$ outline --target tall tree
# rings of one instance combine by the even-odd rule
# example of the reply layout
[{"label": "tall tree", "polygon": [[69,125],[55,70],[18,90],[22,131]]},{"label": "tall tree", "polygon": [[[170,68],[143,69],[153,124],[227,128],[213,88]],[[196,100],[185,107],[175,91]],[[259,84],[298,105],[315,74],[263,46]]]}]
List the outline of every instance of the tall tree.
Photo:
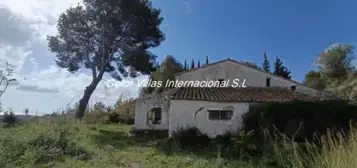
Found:
[{"label": "tall tree", "polygon": [[325,51],[320,54],[317,60],[317,64],[320,71],[324,73],[330,80],[339,80],[341,81],[347,78],[349,72],[354,69],[353,65],[350,62],[356,58],[353,55],[353,46],[348,44],[335,44],[326,49]]},{"label": "tall tree", "polygon": [[339,97],[352,100],[357,101],[357,71],[351,62],[356,58],[353,56],[354,46],[347,44],[333,44],[323,51],[319,55],[316,62],[318,69],[315,73],[309,72],[306,76],[304,81],[311,81],[305,83],[309,84],[310,82],[310,86],[318,85],[324,86],[320,88],[324,90],[333,95],[339,96]]},{"label": "tall tree", "polygon": [[197,67],[198,67],[202,66],[200,65],[200,61],[198,59]]},{"label": "tall tree", "polygon": [[270,72],[270,67],[271,69],[269,61],[267,57],[267,53],[265,51],[264,54],[264,59],[263,66],[263,70],[267,72]]},{"label": "tall tree", "polygon": [[209,64],[208,57],[207,55],[206,58],[206,62],[205,60],[206,63],[204,64],[208,65]]},{"label": "tall tree", "polygon": [[161,64],[160,68],[162,72],[165,72],[175,74],[179,72],[182,72],[184,69],[183,65],[178,61],[171,55],[168,55],[165,59]]},{"label": "tall tree", "polygon": [[193,59],[192,58],[191,67],[190,69],[194,69],[195,68],[195,64]]},{"label": "tall tree", "polygon": [[281,62],[280,58],[276,57],[276,59],[274,65],[274,72],[273,73],[277,75],[279,75],[281,72],[283,68],[282,61]]},{"label": "tall tree", "polygon": [[184,65],[184,70],[187,70],[187,62],[185,58]]},{"label": "tall tree", "polygon": [[291,79],[291,77],[290,73],[292,73],[286,68],[288,67],[283,66],[283,63],[280,58],[276,57],[276,60],[274,64],[274,71],[273,73],[280,76],[285,78],[287,79]]},{"label": "tall tree", "polygon": [[[151,3],[147,0],[84,0],[83,6],[79,5],[68,9],[60,15],[57,26],[59,34],[55,36],[48,37],[49,45],[50,50],[56,53],[57,60],[56,61],[57,65],[63,68],[67,68],[71,72],[75,72],[79,69],[84,68],[92,69],[92,82],[85,88],[83,96],[79,102],[79,107],[76,113],[76,118],[82,119],[89,100],[92,94],[106,71],[113,77],[121,81],[121,75],[125,77],[129,76],[136,77],[138,71],[144,74],[149,74],[154,70],[156,57],[147,50],[151,48],[159,46],[165,38],[159,27],[163,20],[160,16],[161,11],[152,7]],[[125,70],[125,67],[131,67],[129,72]]]},{"label": "tall tree", "polygon": [[177,73],[184,71],[184,69],[183,65],[172,56],[170,55],[169,54],[161,64],[159,68],[151,75],[151,80],[154,81],[162,81],[163,83],[162,87],[159,88],[155,87],[156,88],[150,87],[146,87],[142,89],[141,93],[142,95],[149,94],[156,90],[157,88],[160,91],[166,90],[168,88],[165,88],[165,82],[168,80],[175,80],[175,77]]},{"label": "tall tree", "polygon": [[321,72],[315,71],[310,71],[305,75],[304,84],[305,84],[310,87],[313,88],[320,90],[321,90],[325,89],[326,85],[326,83],[324,79],[323,78],[323,74]]}]

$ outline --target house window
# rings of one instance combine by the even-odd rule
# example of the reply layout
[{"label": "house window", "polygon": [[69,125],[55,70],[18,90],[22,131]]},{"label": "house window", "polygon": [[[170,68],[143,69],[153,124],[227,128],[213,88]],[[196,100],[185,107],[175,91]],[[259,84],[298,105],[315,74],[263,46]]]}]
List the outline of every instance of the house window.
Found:
[{"label": "house window", "polygon": [[233,115],[233,111],[229,110],[208,110],[209,114],[209,120],[231,120]]},{"label": "house window", "polygon": [[291,90],[294,91],[296,90],[296,86],[294,84],[292,87],[291,85]]},{"label": "house window", "polygon": [[266,87],[270,87],[270,78],[266,78]]},{"label": "house window", "polygon": [[156,108],[152,108],[148,113],[147,119],[148,123],[148,124],[152,124],[156,125],[157,124],[161,124],[162,116],[162,111],[160,107],[154,107]]},{"label": "house window", "polygon": [[219,83],[220,86],[224,80],[225,79],[218,79]]}]

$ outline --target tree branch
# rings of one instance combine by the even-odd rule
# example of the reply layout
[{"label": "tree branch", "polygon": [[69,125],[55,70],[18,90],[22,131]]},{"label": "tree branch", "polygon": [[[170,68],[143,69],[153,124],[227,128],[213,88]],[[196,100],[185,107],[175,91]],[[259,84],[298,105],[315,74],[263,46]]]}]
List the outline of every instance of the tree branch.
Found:
[{"label": "tree branch", "polygon": [[3,91],[1,91],[0,96],[1,97],[7,88],[9,83],[7,80],[6,83],[4,90],[3,88]]},{"label": "tree branch", "polygon": [[[90,65],[91,66],[92,74],[92,81],[95,81],[97,77],[97,74],[96,67],[93,61],[91,61],[89,57],[90,52],[89,50],[90,46],[89,42],[90,44],[90,39],[89,32],[87,32],[87,41],[86,54],[85,58],[86,56],[86,59]],[[88,22],[85,23],[86,29],[86,31],[90,31],[89,30]]]},{"label": "tree branch", "polygon": [[128,22],[124,28],[122,32],[122,36],[118,39],[116,43],[119,44],[120,44],[123,39],[124,39],[124,35],[127,31],[131,24],[131,23]]}]

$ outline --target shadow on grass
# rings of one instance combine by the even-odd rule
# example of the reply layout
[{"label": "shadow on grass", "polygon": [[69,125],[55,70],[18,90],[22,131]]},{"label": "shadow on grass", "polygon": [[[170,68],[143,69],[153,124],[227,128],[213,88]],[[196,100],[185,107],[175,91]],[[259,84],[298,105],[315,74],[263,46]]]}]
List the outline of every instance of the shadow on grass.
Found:
[{"label": "shadow on grass", "polygon": [[111,131],[105,130],[101,129],[103,130],[99,130],[97,134],[93,135],[92,137],[97,144],[102,145],[110,145],[116,148],[121,149],[134,146],[137,147],[154,147],[157,141],[163,140],[164,139],[168,137],[168,132],[166,131],[158,131],[146,133],[143,132],[131,133],[126,132],[122,131]]}]

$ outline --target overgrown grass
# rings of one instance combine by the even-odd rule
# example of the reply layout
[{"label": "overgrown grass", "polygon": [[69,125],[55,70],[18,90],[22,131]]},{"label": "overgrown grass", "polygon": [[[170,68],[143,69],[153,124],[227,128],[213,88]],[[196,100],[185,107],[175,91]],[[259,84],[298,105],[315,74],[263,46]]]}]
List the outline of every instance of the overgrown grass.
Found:
[{"label": "overgrown grass", "polygon": [[350,136],[346,136],[346,134],[340,133],[334,134],[330,131],[326,136],[320,137],[318,141],[318,145],[310,143],[297,143],[290,140],[286,138],[279,138],[280,144],[275,141],[274,146],[274,150],[276,154],[277,158],[284,167],[294,167],[329,168],[352,168],[356,167],[357,163],[357,131],[354,127],[348,134]]},{"label": "overgrown grass", "polygon": [[88,168],[100,168],[133,167],[137,168],[142,167],[153,167],[157,168],[178,167],[190,167],[194,168],[199,167],[205,168],[228,167],[253,167],[252,164],[243,162],[236,160],[221,159],[214,157],[199,155],[191,152],[167,154],[157,149],[157,143],[164,138],[157,136],[152,136],[149,134],[135,136],[131,134],[132,127],[125,125],[89,125],[73,122],[63,122],[50,124],[42,123],[30,123],[9,128],[0,128],[0,167],[3,168],[33,168],[55,167],[62,168],[71,168],[75,167]]},{"label": "overgrown grass", "polygon": [[[238,156],[226,157],[220,157],[219,153],[225,151],[220,151],[219,144],[225,143],[228,139],[220,142],[214,141],[216,144],[198,148],[195,150],[178,150],[179,148],[171,147],[171,152],[163,151],[162,147],[169,144],[170,139],[166,138],[162,132],[150,133],[137,132],[134,136],[131,126],[117,124],[107,125],[92,125],[84,124],[72,121],[47,124],[45,123],[29,123],[8,128],[0,128],[0,167],[3,168],[43,168],[47,167],[70,168],[75,167],[92,168],[98,168],[135,167],[133,168],[146,167],[164,168],[171,167],[213,168],[222,167],[244,167],[248,168],[257,167],[286,167],[303,168],[307,167],[316,168],[351,168],[357,166],[357,134],[356,130],[352,130],[350,136],[347,138],[341,134],[334,139],[331,133],[321,139],[322,148],[318,147],[312,144],[298,144],[285,138],[275,138],[272,144],[271,152],[259,157],[247,159],[242,159]],[[245,142],[240,144],[238,147],[244,149]],[[226,148],[233,148],[237,146],[232,146],[226,145]],[[236,155],[236,153],[227,153],[225,154]],[[182,139],[184,134],[180,134]],[[268,164],[273,162],[274,160],[275,164]]]}]

